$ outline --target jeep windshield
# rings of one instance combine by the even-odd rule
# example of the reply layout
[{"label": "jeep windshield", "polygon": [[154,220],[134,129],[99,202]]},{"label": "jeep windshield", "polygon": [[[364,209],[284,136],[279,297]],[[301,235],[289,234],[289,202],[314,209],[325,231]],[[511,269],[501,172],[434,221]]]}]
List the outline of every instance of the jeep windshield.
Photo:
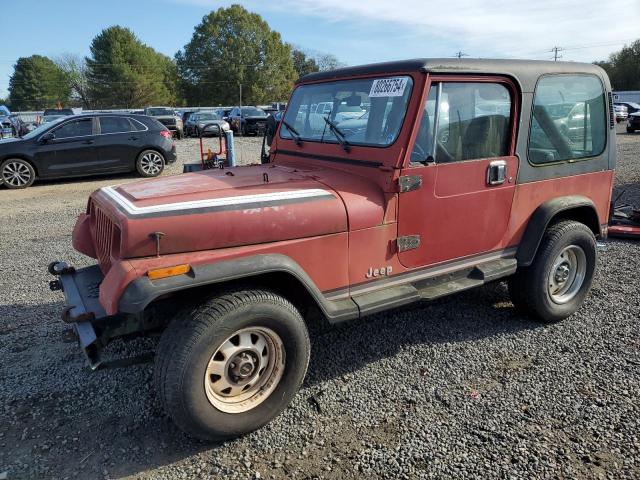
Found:
[{"label": "jeep windshield", "polygon": [[[313,142],[342,143],[340,135],[351,145],[385,147],[390,145],[396,140],[405,117],[413,83],[410,76],[346,80],[298,86],[294,92],[284,120],[296,130],[301,140]],[[284,139],[295,139],[284,123],[279,136]],[[332,129],[325,119],[329,120],[337,127]]]}]

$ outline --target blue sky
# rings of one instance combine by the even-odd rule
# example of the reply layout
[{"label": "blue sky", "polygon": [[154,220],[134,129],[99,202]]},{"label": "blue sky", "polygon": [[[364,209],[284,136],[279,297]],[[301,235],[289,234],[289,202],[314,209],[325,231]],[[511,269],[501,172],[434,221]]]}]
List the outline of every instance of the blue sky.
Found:
[{"label": "blue sky", "polygon": [[460,50],[474,57],[550,59],[552,46],[564,47],[563,59],[577,61],[604,59],[612,52],[640,37],[640,2],[636,0],[483,0],[394,0],[251,0],[231,2],[207,0],[116,0],[103,1],[73,0],[40,1],[30,0],[4,1],[0,13],[0,29],[2,41],[0,49],[0,96],[5,96],[14,64],[19,57],[37,54],[55,57],[64,53],[88,54],[90,41],[101,29],[116,24],[131,28],[142,41],[163,53],[172,56],[189,41],[194,27],[209,10],[239,2],[248,9],[261,14],[271,27],[281,33],[284,40],[304,48],[331,53],[350,65],[423,56],[450,57]]}]

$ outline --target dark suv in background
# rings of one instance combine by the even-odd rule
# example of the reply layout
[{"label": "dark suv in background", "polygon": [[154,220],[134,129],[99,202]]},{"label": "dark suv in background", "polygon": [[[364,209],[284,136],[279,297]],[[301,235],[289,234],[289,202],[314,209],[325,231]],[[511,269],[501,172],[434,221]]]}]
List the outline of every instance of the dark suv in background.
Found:
[{"label": "dark suv in background", "polygon": [[267,113],[260,108],[253,106],[245,106],[243,107],[234,107],[230,112],[228,121],[232,129],[235,133],[239,133],[243,135],[256,134],[263,134],[265,129],[267,118]]},{"label": "dark suv in background", "polygon": [[156,120],[145,115],[117,114],[83,114],[62,117],[49,123],[44,124],[20,138],[14,138],[0,141],[0,181],[10,189],[25,188],[33,184],[36,178],[41,179],[58,178],[137,171],[142,177],[155,177],[162,172],[166,164],[176,161],[176,147],[169,130]]},{"label": "dark suv in background", "polygon": [[163,107],[147,107],[144,111],[145,115],[153,117],[166,127],[179,139],[183,138],[184,132],[183,119],[173,108],[161,106]]}]

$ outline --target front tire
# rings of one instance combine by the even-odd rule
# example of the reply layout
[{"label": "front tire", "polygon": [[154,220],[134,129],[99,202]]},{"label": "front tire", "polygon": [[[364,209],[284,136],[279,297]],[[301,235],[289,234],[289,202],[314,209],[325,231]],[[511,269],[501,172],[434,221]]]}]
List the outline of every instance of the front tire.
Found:
[{"label": "front tire", "polygon": [[529,267],[520,267],[514,276],[508,280],[509,293],[514,304],[521,312],[533,314],[544,322],[555,322],[565,319],[579,309],[590,289],[595,269],[596,259],[596,241],[593,232],[585,225],[576,221],[564,220],[551,225],[545,233],[533,262]]},{"label": "front tire", "polygon": [[626,132],[629,133],[635,133],[635,129],[628,126],[626,128]]},{"label": "front tire", "polygon": [[165,166],[165,160],[163,155],[159,152],[155,150],[144,150],[139,155],[136,161],[136,169],[139,175],[143,177],[155,177],[161,174]]},{"label": "front tire", "polygon": [[32,165],[28,162],[22,159],[6,159],[0,166],[0,175],[1,179],[0,184],[4,184],[8,189],[22,189],[31,186],[35,180],[35,171]]},{"label": "front tire", "polygon": [[166,412],[182,430],[198,438],[209,441],[237,437],[261,427],[280,413],[289,404],[304,379],[310,355],[310,343],[305,323],[297,309],[285,298],[266,290],[239,290],[211,298],[200,306],[184,310],[169,326],[163,335],[158,348],[154,378],[157,390]]}]

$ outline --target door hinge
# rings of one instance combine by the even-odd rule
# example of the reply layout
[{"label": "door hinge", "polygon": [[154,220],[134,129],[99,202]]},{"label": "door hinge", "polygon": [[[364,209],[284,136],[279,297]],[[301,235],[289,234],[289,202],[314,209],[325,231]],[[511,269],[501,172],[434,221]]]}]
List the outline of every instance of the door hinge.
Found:
[{"label": "door hinge", "polygon": [[396,241],[398,252],[402,252],[413,249],[418,248],[420,244],[420,235],[410,235],[406,236],[397,237]]},{"label": "door hinge", "polygon": [[400,193],[412,191],[421,188],[422,184],[422,175],[407,175],[398,177],[398,188]]}]

